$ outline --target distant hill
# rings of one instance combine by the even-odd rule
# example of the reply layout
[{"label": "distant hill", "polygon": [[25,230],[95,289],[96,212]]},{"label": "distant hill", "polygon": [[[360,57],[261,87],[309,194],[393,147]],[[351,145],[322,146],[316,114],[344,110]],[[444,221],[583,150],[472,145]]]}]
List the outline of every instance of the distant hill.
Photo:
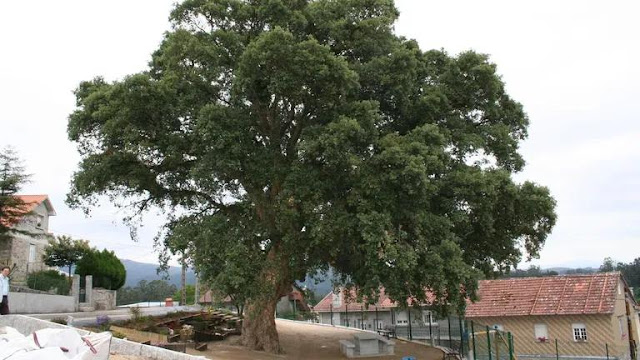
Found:
[{"label": "distant hill", "polygon": [[[121,259],[121,261],[124,265],[127,272],[127,276],[125,286],[135,287],[141,280],[151,281],[156,280],[166,280],[170,283],[180,287],[181,267],[170,267],[169,272],[169,279],[165,279],[160,275],[158,275],[156,271],[158,267],[158,264],[143,263],[125,259]],[[187,284],[195,284],[195,273],[191,270],[187,270],[186,278]]]},{"label": "distant hill", "polygon": [[[156,274],[157,264],[143,263],[124,259],[121,260],[125,267],[127,272],[127,277],[125,285],[133,287],[137,285],[140,280],[152,281],[155,280],[163,280],[162,276]],[[314,279],[309,276],[303,281],[298,284],[314,291],[317,300],[320,300],[333,289],[331,281],[331,272],[325,276],[318,279]],[[581,273],[590,273],[597,272],[598,268],[589,267],[581,268],[557,267],[540,269],[542,272],[553,271],[557,272],[559,275]],[[168,282],[180,287],[180,267],[170,267]],[[195,284],[195,273],[191,270],[187,270],[187,284]]]}]

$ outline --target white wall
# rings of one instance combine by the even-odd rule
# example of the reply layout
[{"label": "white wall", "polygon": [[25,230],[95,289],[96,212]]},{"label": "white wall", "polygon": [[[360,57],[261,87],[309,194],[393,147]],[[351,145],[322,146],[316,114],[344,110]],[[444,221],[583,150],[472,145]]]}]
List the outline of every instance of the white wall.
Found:
[{"label": "white wall", "polygon": [[9,297],[9,309],[12,314],[21,314],[52,313],[75,312],[75,300],[73,296],[69,296],[42,294],[38,294],[22,292],[10,292]]}]

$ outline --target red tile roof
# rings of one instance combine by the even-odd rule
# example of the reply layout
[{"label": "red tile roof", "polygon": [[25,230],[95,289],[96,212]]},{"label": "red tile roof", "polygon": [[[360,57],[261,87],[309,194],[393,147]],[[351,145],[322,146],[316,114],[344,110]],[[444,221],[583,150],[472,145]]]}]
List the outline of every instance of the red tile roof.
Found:
[{"label": "red tile roof", "polygon": [[[49,200],[47,195],[15,195],[15,197],[21,200],[24,204],[19,207],[16,212],[22,214],[20,215],[26,214],[34,210],[39,205],[44,202],[48,212],[51,216],[55,215],[55,211],[52,206]],[[13,226],[21,221],[21,216],[15,216],[12,218],[8,218],[0,219],[0,223],[5,226]]]},{"label": "red tile roof", "polygon": [[26,213],[27,213],[34,210],[38,205],[47,200],[48,200],[48,196],[46,195],[17,195],[15,196],[19,199],[25,204],[22,210]]},{"label": "red tile roof", "polygon": [[570,275],[550,277],[491,280],[480,281],[478,290],[479,300],[467,306],[466,314],[468,318],[507,316],[548,315],[603,314],[613,314],[614,309],[618,283],[622,278],[619,272],[582,275]]},{"label": "red tile roof", "polygon": [[[356,296],[355,290],[351,290],[349,296],[343,295],[342,303],[340,307],[332,306],[333,300],[333,296],[337,295],[332,292],[328,293],[320,302],[313,307],[314,311],[321,312],[328,312],[332,311],[337,312],[364,308],[366,310],[373,310],[377,307],[379,309],[390,308],[394,308],[398,307],[398,303],[394,301],[386,295],[384,288],[381,288],[379,297],[377,302],[368,306],[363,302],[359,302],[355,300]],[[433,302],[434,298],[431,293],[427,293],[428,301]],[[408,304],[412,306],[412,299],[408,299]]]}]

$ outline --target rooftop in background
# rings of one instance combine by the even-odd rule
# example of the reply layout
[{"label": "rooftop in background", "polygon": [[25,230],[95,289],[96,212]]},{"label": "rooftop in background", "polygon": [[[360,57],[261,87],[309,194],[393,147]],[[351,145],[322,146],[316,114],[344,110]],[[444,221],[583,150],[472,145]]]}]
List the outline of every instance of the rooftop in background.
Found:
[{"label": "rooftop in background", "polygon": [[[527,278],[518,278],[480,281],[478,290],[479,300],[467,307],[466,316],[470,318],[507,316],[550,315],[603,314],[610,314],[614,312],[615,302],[618,290],[618,285],[622,278],[619,272]],[[629,291],[625,283],[625,291]]]},{"label": "rooftop in background", "polygon": [[[379,299],[373,304],[367,306],[366,302],[359,302],[356,300],[356,295],[355,290],[351,290],[350,295],[347,297],[343,296],[340,306],[333,306],[333,292],[329,292],[320,302],[313,307],[314,311],[324,312],[335,311],[345,311],[349,306],[349,309],[359,309],[363,307],[370,309],[379,308],[377,309],[394,308],[399,307],[399,304],[391,299],[386,293],[384,288],[381,287]],[[429,302],[433,301],[433,295],[427,291],[427,295]],[[408,299],[408,304],[412,305],[412,299]]]}]

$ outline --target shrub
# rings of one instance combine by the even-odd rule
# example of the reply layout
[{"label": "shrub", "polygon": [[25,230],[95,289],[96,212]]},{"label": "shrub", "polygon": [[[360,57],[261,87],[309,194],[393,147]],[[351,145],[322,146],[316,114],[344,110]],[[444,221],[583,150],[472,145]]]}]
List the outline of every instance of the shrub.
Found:
[{"label": "shrub", "polygon": [[27,281],[27,284],[29,288],[42,291],[49,291],[53,289],[57,289],[56,293],[60,295],[69,295],[70,285],[68,278],[64,275],[54,270],[48,270],[46,271],[40,271],[29,274]]},{"label": "shrub", "polygon": [[108,315],[100,315],[96,317],[96,323],[100,330],[105,331],[109,330],[110,326],[110,319]]},{"label": "shrub", "polygon": [[122,339],[126,338],[126,335],[122,333],[117,331],[113,331],[112,334],[113,337],[117,338]]},{"label": "shrub", "polygon": [[106,249],[101,251],[94,250],[88,251],[76,265],[75,273],[81,276],[93,275],[93,286],[110,290],[117,290],[125,284],[126,276],[126,271],[122,262],[118,259],[113,251],[107,251]]},{"label": "shrub", "polygon": [[132,321],[136,322],[136,323],[140,322],[141,318],[141,311],[140,307],[136,306],[132,306],[134,307],[130,307],[129,309],[131,316]]}]

